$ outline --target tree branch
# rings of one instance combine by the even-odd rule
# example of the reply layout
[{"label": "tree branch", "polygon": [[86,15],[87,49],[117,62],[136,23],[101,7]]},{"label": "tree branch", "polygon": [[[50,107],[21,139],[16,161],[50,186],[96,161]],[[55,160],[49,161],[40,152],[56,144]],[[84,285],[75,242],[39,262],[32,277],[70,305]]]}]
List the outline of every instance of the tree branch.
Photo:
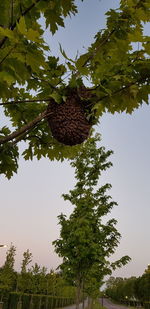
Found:
[{"label": "tree branch", "polygon": [[[15,101],[15,100],[13,101],[0,103],[0,107],[2,104],[2,106],[6,105],[15,104],[25,103],[40,102],[48,102],[52,99],[51,98],[47,98],[45,99],[37,99],[25,100]],[[147,81],[142,78],[141,78],[137,80],[129,83],[130,84],[126,85],[112,93],[112,96],[122,91],[123,91],[131,86],[141,82],[143,83]],[[87,91],[91,92],[92,91],[98,89],[99,85],[94,88],[87,88]],[[110,95],[108,94],[103,96],[98,100],[100,101],[108,97]]]},{"label": "tree branch", "polygon": [[92,55],[89,56],[89,57],[82,66],[83,67],[85,67],[89,61],[93,59],[95,55],[104,44],[108,42],[109,38],[112,36],[116,29],[113,29],[101,43],[102,44],[99,44],[97,48],[95,48],[97,49],[93,51]]},{"label": "tree branch", "polygon": [[18,44],[15,44],[9,51],[1,61],[0,64],[1,65],[4,61],[11,53],[16,46]]},{"label": "tree branch", "polygon": [[[116,95],[116,94],[121,92],[131,87],[132,86],[137,84],[138,83],[143,82],[143,83],[147,81],[143,80],[140,78],[140,79],[129,83],[128,85],[124,86],[121,88],[113,92],[111,96]],[[100,98],[99,101],[100,101],[108,97],[109,95],[110,94],[106,95]]]},{"label": "tree branch", "polygon": [[25,103],[40,102],[44,102],[42,101],[49,102],[50,100],[50,98],[46,98],[48,99],[35,99],[27,100],[13,101],[0,103],[0,105],[4,105],[2,106],[6,105],[15,104]]},{"label": "tree branch", "polygon": [[[107,94],[97,99],[97,102],[104,100],[106,98],[111,97],[125,90],[130,88],[132,86],[137,84],[138,83],[143,82],[143,83],[147,81],[145,79],[144,81],[141,77],[140,79],[135,81],[131,82],[125,86],[121,87],[123,88],[118,89],[111,94],[112,95]],[[92,103],[87,106],[91,106],[93,105],[93,101]],[[96,88],[97,90],[99,86],[97,86]],[[96,99],[96,96],[95,97]]]},{"label": "tree branch", "polygon": [[26,125],[19,129],[7,136],[2,138],[0,138],[0,144],[3,144],[14,139],[19,137],[21,135],[28,132],[29,131],[39,123],[43,118],[47,117],[50,113],[46,112],[48,111],[46,109],[44,112],[40,114],[33,120]]}]

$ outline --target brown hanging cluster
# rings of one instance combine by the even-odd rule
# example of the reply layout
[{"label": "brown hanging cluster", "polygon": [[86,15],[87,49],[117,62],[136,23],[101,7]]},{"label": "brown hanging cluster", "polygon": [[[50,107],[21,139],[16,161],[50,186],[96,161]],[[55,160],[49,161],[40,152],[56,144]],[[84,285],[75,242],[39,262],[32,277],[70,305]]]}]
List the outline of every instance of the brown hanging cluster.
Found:
[{"label": "brown hanging cluster", "polygon": [[88,137],[90,131],[91,125],[86,118],[84,109],[83,104],[79,96],[76,91],[76,93],[69,94],[65,102],[58,104],[53,100],[55,99],[51,99],[47,110],[49,114],[47,117],[48,123],[54,138],[63,144],[72,146],[78,144],[80,144],[85,141]]}]

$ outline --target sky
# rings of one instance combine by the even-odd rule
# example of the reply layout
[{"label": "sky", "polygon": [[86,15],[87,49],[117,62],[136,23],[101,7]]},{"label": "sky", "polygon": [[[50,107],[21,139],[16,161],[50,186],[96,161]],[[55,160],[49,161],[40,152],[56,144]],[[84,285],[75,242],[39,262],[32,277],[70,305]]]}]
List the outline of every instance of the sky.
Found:
[{"label": "sky", "polygon": [[[102,117],[99,124],[95,130],[101,134],[101,145],[115,152],[110,158],[114,166],[103,174],[100,180],[102,184],[107,182],[112,184],[112,188],[110,193],[114,201],[118,202],[118,206],[113,209],[109,217],[114,217],[118,222],[117,227],[122,236],[120,243],[115,253],[111,258],[112,261],[120,258],[124,255],[129,255],[132,260],[129,264],[113,273],[114,276],[130,277],[131,276],[141,276],[150,262],[150,250],[149,246],[150,230],[149,224],[150,212],[150,141],[149,137],[150,127],[150,106],[145,104],[131,115],[121,114],[110,115],[106,114]],[[59,237],[59,228],[57,216],[62,212],[68,215],[72,212],[73,206],[68,202],[64,201],[61,195],[73,188],[75,183],[74,171],[66,160],[62,163],[45,159],[38,161],[35,159],[31,162],[20,159],[18,173],[11,180],[7,180],[5,177],[1,176],[0,181],[0,203],[1,207],[0,220],[0,242],[9,246],[11,242],[16,246],[17,250],[15,268],[19,271],[23,252],[29,249],[33,256],[33,263],[37,262],[40,266],[45,266],[49,269],[56,269],[61,261],[57,256],[51,242]],[[87,47],[91,44],[97,31],[105,27],[106,18],[104,14],[110,8],[118,7],[119,0],[87,0],[83,2],[77,1],[79,8],[79,13],[71,18],[67,18],[65,25],[65,29],[61,29],[52,37],[48,30],[45,33],[45,37],[51,49],[51,53],[56,56],[60,55],[59,50],[59,42],[69,57],[75,57],[77,53],[83,53]],[[0,267],[4,262],[6,253],[6,249],[0,247]],[[148,35],[150,32],[150,25],[146,25],[146,31]]]}]

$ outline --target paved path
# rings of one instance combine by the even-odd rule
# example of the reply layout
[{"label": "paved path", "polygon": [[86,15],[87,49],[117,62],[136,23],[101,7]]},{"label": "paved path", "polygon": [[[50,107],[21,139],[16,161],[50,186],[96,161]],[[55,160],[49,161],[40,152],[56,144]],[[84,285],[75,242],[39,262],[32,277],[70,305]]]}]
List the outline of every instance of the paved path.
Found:
[{"label": "paved path", "polygon": [[[129,307],[126,307],[121,305],[113,304],[110,300],[105,298],[104,300],[103,298],[103,306],[107,308],[108,309],[129,309]],[[100,300],[101,305],[102,304],[102,300]]]}]

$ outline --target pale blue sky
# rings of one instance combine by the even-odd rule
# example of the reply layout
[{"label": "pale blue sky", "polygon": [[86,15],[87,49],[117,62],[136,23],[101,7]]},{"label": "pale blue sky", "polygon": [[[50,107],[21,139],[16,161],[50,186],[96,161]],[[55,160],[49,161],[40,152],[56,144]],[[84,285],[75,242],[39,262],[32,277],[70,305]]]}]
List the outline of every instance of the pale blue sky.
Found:
[{"label": "pale blue sky", "polygon": [[[118,228],[122,236],[122,239],[116,253],[112,259],[117,259],[124,255],[128,254],[133,260],[126,266],[114,273],[114,275],[124,276],[141,275],[150,262],[150,250],[149,246],[150,230],[149,224],[150,220],[150,141],[149,137],[150,127],[150,107],[144,104],[140,109],[136,111],[130,116],[125,114],[113,115],[104,115],[101,120],[97,130],[102,136],[102,144],[108,149],[112,149],[114,152],[111,159],[113,163],[113,167],[104,174],[100,183],[108,182],[112,184],[111,196],[120,205],[112,211],[111,216],[115,217],[118,221]],[[55,268],[60,262],[50,243],[59,236],[59,227],[57,224],[57,216],[62,212],[68,214],[73,210],[72,206],[61,198],[61,194],[69,191],[73,186],[75,182],[73,172],[68,163],[52,162],[46,159],[39,161],[25,162],[20,158],[20,166],[17,174],[9,181],[1,175],[1,207],[0,242],[8,244],[12,243],[17,247],[16,268],[19,269],[23,253],[27,248],[32,252],[34,257],[33,261],[50,268]],[[54,55],[59,55],[59,42],[70,57],[75,57],[77,52],[82,53],[93,40],[94,35],[101,28],[105,27],[105,19],[104,12],[111,8],[118,6],[118,0],[86,0],[82,3],[78,0],[79,7],[79,14],[71,19],[67,19],[65,29],[60,29],[57,34],[53,37],[46,31],[46,38]],[[6,250],[0,248],[0,266],[3,263]],[[146,31],[150,34],[150,26],[146,26]]]}]

